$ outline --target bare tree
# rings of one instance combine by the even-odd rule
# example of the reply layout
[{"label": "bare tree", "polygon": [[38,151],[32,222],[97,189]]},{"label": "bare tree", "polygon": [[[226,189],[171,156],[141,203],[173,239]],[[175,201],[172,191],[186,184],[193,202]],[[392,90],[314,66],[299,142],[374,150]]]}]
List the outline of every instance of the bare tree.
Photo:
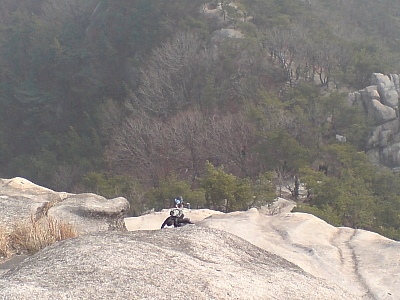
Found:
[{"label": "bare tree", "polygon": [[267,35],[268,41],[270,45],[270,50],[273,58],[277,60],[281,67],[283,71],[284,75],[287,80],[291,80],[292,76],[292,65],[298,53],[299,39],[297,32],[291,29],[272,28],[271,30],[267,31]]},{"label": "bare tree", "polygon": [[206,137],[207,130],[204,126],[204,121],[201,113],[189,111],[175,115],[174,118],[163,120],[160,118],[149,118],[145,117],[135,118],[131,117],[126,120],[121,128],[115,133],[107,152],[107,156],[113,168],[119,173],[126,173],[131,174],[140,179],[143,184],[150,186],[156,186],[159,180],[172,172],[178,174],[182,173],[185,178],[193,177],[194,179],[203,167],[208,155]]},{"label": "bare tree", "polygon": [[136,105],[137,108],[143,109],[148,113],[158,116],[168,116],[188,107],[200,99],[202,78],[201,74],[205,74],[208,65],[207,60],[208,55],[207,50],[200,39],[195,34],[189,33],[178,33],[171,41],[156,49],[153,53],[150,59],[146,64],[146,69],[142,69],[141,84],[139,88],[132,96],[132,100]]},{"label": "bare tree", "polygon": [[210,144],[214,152],[214,156],[218,156],[221,158],[219,163],[226,165],[226,170],[236,174],[246,176],[257,175],[259,169],[253,165],[257,160],[254,156],[252,149],[256,142],[255,129],[242,112],[237,114],[230,114],[223,116],[213,116],[208,119],[210,134]]},{"label": "bare tree", "polygon": [[244,115],[240,114],[221,116],[206,117],[199,111],[187,111],[176,115],[172,118],[164,120],[144,117],[127,119],[121,127],[114,134],[107,151],[107,156],[111,168],[117,173],[123,173],[132,175],[139,179],[146,186],[156,186],[159,180],[170,173],[180,174],[182,179],[189,178],[194,179],[202,174],[206,160],[212,161],[215,165],[224,164],[230,172],[243,175],[257,174],[261,171],[256,168],[260,165],[251,153],[252,146],[256,143],[256,138],[253,133],[254,129],[248,124]]},{"label": "bare tree", "polygon": [[203,115],[199,112],[194,111],[190,111],[178,115],[174,120],[169,128],[169,140],[172,144],[170,149],[174,152],[170,154],[175,156],[177,161],[176,166],[179,167],[179,171],[191,174],[192,179],[196,178],[200,173],[203,168],[209,152],[209,149],[207,149],[208,131],[205,124]]},{"label": "bare tree", "polygon": [[106,151],[106,155],[110,163],[110,167],[117,173],[131,174],[140,180],[143,184],[152,185],[157,185],[159,177],[168,172],[168,165],[162,161],[164,154],[162,143],[163,134],[162,133],[162,124],[143,117],[139,119],[127,119],[118,131],[114,134],[113,139]]}]

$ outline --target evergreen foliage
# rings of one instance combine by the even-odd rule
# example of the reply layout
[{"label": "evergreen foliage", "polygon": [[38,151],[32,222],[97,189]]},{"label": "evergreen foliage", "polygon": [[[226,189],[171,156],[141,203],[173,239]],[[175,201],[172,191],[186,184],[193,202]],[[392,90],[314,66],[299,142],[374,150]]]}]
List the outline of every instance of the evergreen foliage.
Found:
[{"label": "evergreen foliage", "polygon": [[204,176],[201,180],[201,186],[205,191],[206,203],[208,207],[218,210],[228,212],[239,210],[247,210],[249,200],[252,199],[250,183],[247,179],[240,179],[232,174],[224,173],[223,166],[215,168],[211,163],[207,162],[206,167],[206,172]]}]

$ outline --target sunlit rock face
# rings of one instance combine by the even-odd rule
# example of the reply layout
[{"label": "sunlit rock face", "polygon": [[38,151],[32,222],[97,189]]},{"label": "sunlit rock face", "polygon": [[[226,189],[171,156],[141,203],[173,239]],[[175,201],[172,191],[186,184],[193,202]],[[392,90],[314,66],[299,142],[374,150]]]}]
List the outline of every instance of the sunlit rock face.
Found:
[{"label": "sunlit rock face", "polygon": [[366,115],[374,120],[375,126],[366,142],[367,144],[367,153],[374,163],[384,165],[391,168],[396,168],[400,167],[400,138],[399,115],[399,95],[400,91],[399,80],[399,76],[395,74],[386,75],[378,73],[373,73],[371,79],[371,85],[363,89],[348,95],[348,102],[353,105],[360,105],[364,110]]},{"label": "sunlit rock face", "polygon": [[17,268],[11,270],[0,277],[0,299],[97,299],[218,299],[336,299],[365,299],[352,294],[332,283],[310,275],[294,264],[278,256],[264,250],[238,237],[223,231],[195,225],[188,225],[184,228],[120,233],[101,232],[63,241],[48,247],[19,264]]},{"label": "sunlit rock face", "polygon": [[91,193],[75,194],[54,191],[37,185],[23,178],[16,177],[11,179],[0,179],[0,209],[2,216],[0,223],[7,226],[13,226],[18,220],[22,220],[33,217],[37,220],[45,216],[70,224],[74,227],[79,234],[84,234],[93,232],[113,230],[126,230],[124,219],[126,213],[129,209],[129,203],[125,198],[119,197],[112,199],[108,199]]},{"label": "sunlit rock face", "polygon": [[[400,252],[400,243],[386,238],[378,234],[363,230],[344,227],[335,227],[312,215],[304,213],[295,213],[291,212],[296,203],[290,200],[279,198],[275,202],[259,209],[252,208],[247,211],[237,211],[229,213],[223,213],[206,209],[194,210],[184,210],[185,216],[193,220],[196,226],[206,227],[228,232],[245,240],[258,247],[282,258],[296,265],[309,274],[338,286],[352,295],[349,299],[396,299],[400,297],[400,284],[399,262],[392,259]],[[163,220],[169,215],[168,209],[160,212],[152,212],[143,216],[126,218],[126,226],[129,231],[158,231]],[[162,229],[161,232],[178,232],[182,232],[178,229]],[[292,299],[320,299],[319,297],[303,298],[299,296]],[[209,247],[213,248],[213,238],[209,238]],[[281,299],[269,297],[264,299]]]}]

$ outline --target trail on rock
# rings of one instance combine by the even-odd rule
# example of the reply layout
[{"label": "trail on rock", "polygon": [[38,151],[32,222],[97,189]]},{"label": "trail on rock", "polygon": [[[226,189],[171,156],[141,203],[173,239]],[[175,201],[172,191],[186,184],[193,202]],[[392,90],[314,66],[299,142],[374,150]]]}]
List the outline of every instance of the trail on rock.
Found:
[{"label": "trail on rock", "polygon": [[337,248],[340,259],[340,264],[338,267],[340,272],[347,275],[342,278],[343,281],[348,281],[352,284],[347,284],[351,292],[355,294],[360,294],[364,296],[370,294],[370,289],[366,283],[363,277],[359,274],[358,270],[358,266],[355,253],[350,244],[350,242],[355,235],[356,230],[351,228],[338,228],[337,234],[333,237],[331,241],[332,245]]}]

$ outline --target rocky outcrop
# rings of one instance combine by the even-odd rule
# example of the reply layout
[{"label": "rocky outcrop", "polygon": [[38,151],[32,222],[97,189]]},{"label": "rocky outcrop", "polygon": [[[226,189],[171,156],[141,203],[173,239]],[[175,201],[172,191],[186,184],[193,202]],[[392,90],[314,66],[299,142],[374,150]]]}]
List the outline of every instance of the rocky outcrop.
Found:
[{"label": "rocky outcrop", "polygon": [[378,234],[363,230],[344,227],[335,227],[312,215],[301,213],[290,213],[294,202],[280,199],[269,206],[258,210],[253,208],[245,212],[238,212],[227,214],[213,215],[195,224],[216,229],[223,230],[240,237],[265,250],[281,257],[295,264],[308,273],[316,277],[324,279],[339,286],[354,295],[349,299],[360,297],[364,299],[400,299],[400,293],[398,265],[394,263],[393,259],[400,250],[400,243],[386,238]]},{"label": "rocky outcrop", "polygon": [[[399,299],[400,293],[398,265],[394,263],[393,259],[400,250],[400,243],[386,238],[378,234],[363,230],[343,227],[337,228],[310,214],[291,212],[297,202],[279,198],[276,201],[259,209],[253,208],[245,212],[223,213],[205,209],[195,210],[184,210],[185,217],[189,218],[198,226],[206,227],[228,232],[243,239],[256,246],[295,264],[307,273],[332,283],[349,292],[353,295],[350,299],[361,297],[365,299]],[[151,212],[143,216],[127,218],[125,220],[128,230],[135,231],[158,230],[162,222],[169,214],[168,209],[160,212]]]},{"label": "rocky outcrop", "polygon": [[96,233],[60,242],[44,249],[35,255],[26,259],[15,268],[0,276],[0,299],[30,299],[97,299],[251,299],[362,299],[345,291],[336,285],[308,274],[295,265],[240,238],[223,231],[192,225],[181,228],[152,231],[142,231],[122,233]]},{"label": "rocky outcrop", "polygon": [[399,76],[396,74],[386,75],[378,73],[373,73],[371,79],[371,85],[363,89],[348,95],[348,102],[353,105],[358,105],[362,107],[368,117],[372,118],[375,125],[367,142],[367,153],[374,163],[384,165],[391,168],[395,168],[400,167],[400,143],[399,98],[400,91],[399,82]]},{"label": "rocky outcrop", "polygon": [[[228,214],[207,210],[184,210],[186,216],[196,223],[185,227],[159,230],[161,224],[170,211],[154,212],[138,217],[125,219],[128,229],[133,232],[107,231],[91,233],[75,238],[58,242],[41,250],[33,256],[17,256],[0,265],[0,299],[249,299],[399,299],[400,294],[398,265],[395,258],[400,248],[400,243],[368,231],[343,227],[337,228],[309,214],[291,212],[295,202],[279,198],[275,203],[258,210],[253,208],[245,212],[233,212]],[[30,187],[27,181],[26,192],[47,195],[48,189],[36,190],[36,186]]]},{"label": "rocky outcrop", "polygon": [[126,213],[129,209],[129,202],[124,198],[120,197],[112,199],[108,199],[91,193],[73,194],[62,192],[56,192],[46,188],[37,185],[25,179],[19,177],[11,179],[0,179],[0,209],[2,212],[2,217],[0,223],[10,226],[20,219],[24,219],[34,216],[37,220],[43,216],[47,216],[63,222],[71,224],[79,234],[84,234],[94,232],[112,230],[126,230],[124,219]]},{"label": "rocky outcrop", "polygon": [[398,108],[398,91],[396,91],[395,85],[393,81],[390,79],[398,75],[389,75],[389,76],[377,73],[373,73],[375,74],[372,74],[371,82],[372,84],[377,86],[377,90],[380,96],[382,104],[393,108],[397,110]]},{"label": "rocky outcrop", "polygon": [[212,36],[212,40],[215,41],[221,41],[226,39],[227,38],[237,38],[241,39],[245,37],[244,36],[239,30],[226,28],[222,28],[213,32]]}]

